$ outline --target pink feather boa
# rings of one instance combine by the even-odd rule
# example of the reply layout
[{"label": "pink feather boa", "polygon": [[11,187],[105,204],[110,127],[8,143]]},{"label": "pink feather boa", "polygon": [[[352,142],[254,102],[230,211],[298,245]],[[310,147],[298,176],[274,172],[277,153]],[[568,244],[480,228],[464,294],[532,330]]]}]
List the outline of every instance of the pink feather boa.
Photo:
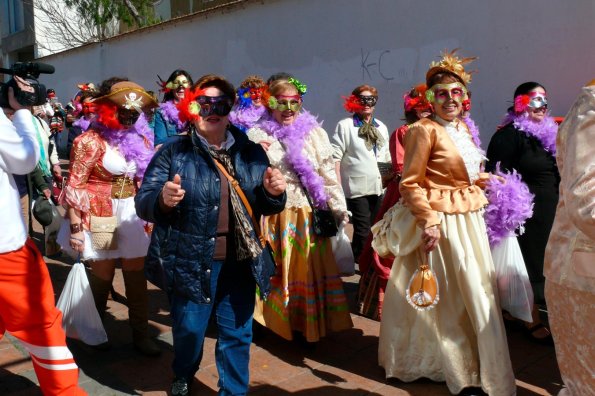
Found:
[{"label": "pink feather boa", "polygon": [[266,112],[257,124],[257,126],[280,141],[286,151],[286,159],[297,175],[310,196],[316,208],[323,209],[328,209],[328,203],[329,197],[325,190],[324,180],[316,170],[304,151],[305,140],[312,130],[321,126],[315,116],[302,109],[292,124],[285,126],[281,125]]},{"label": "pink feather boa", "polygon": [[532,217],[533,213],[533,201],[534,195],[530,192],[528,187],[522,180],[520,175],[514,170],[510,173],[503,173],[497,163],[495,174],[502,177],[505,181],[501,181],[494,177],[491,178],[486,187],[485,193],[489,203],[486,208],[484,215],[489,240],[491,247],[495,247],[506,237],[513,235],[516,230],[520,228],[520,234],[523,230],[522,227],[526,220]]},{"label": "pink feather boa", "polygon": [[556,141],[558,126],[552,117],[548,114],[541,122],[534,122],[526,112],[517,115],[513,112],[509,112],[504,119],[501,125],[505,126],[512,123],[514,127],[539,140],[543,148],[553,156],[555,157],[556,153]]},{"label": "pink feather boa", "polygon": [[95,128],[107,142],[112,147],[117,147],[119,151],[127,161],[134,161],[137,168],[136,177],[142,179],[149,163],[153,156],[154,136],[153,131],[148,124],[146,116],[142,113],[136,123],[131,127],[127,129],[117,130],[108,128],[103,125],[98,123],[94,123]]}]

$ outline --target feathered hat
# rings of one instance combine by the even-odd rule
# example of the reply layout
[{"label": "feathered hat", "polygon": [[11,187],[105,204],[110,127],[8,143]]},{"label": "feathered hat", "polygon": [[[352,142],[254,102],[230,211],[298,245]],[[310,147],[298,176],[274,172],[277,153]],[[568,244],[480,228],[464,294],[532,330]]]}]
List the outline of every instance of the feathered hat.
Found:
[{"label": "feathered hat", "polygon": [[448,52],[446,49],[442,54],[442,58],[439,62],[434,61],[430,64],[430,68],[426,74],[426,84],[436,74],[442,72],[446,72],[455,74],[462,80],[464,85],[467,86],[471,81],[471,74],[476,71],[466,72],[464,66],[479,58],[475,57],[471,57],[459,58],[455,53],[460,49],[458,48]]}]

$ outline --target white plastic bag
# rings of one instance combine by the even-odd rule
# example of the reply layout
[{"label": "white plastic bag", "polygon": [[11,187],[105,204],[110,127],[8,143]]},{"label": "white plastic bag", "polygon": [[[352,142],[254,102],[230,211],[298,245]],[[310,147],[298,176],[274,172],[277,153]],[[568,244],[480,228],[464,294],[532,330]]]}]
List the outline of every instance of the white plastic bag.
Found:
[{"label": "white plastic bag", "polygon": [[336,261],[339,273],[343,276],[352,276],[355,272],[355,261],[351,247],[351,243],[345,231],[345,223],[341,223],[336,236],[331,238],[331,242],[334,256]]},{"label": "white plastic bag", "polygon": [[57,308],[61,310],[63,314],[62,328],[63,326],[67,337],[80,340],[88,345],[98,345],[107,342],[107,336],[100,317],[97,311],[90,286],[87,277],[84,265],[78,261],[73,266],[69,274],[57,304]]},{"label": "white plastic bag", "polygon": [[532,317],[531,313],[533,304],[533,294],[532,289],[524,261],[516,236],[512,235],[504,238],[498,245],[492,248],[492,256],[494,263],[501,308],[507,311],[514,317],[527,322],[532,322]]}]

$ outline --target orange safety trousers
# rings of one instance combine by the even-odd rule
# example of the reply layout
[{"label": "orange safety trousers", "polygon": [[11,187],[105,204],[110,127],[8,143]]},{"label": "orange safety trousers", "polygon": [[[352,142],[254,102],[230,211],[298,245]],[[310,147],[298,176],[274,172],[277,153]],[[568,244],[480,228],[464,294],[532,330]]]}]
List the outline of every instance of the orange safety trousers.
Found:
[{"label": "orange safety trousers", "polygon": [[86,395],[85,391],[78,386],[78,368],[70,351],[66,345],[65,333],[62,328],[62,314],[55,306],[55,302],[53,288],[47,267],[39,251],[33,242],[29,239],[21,249],[11,252],[0,254],[0,339],[6,330],[19,340],[29,352],[43,395]]}]

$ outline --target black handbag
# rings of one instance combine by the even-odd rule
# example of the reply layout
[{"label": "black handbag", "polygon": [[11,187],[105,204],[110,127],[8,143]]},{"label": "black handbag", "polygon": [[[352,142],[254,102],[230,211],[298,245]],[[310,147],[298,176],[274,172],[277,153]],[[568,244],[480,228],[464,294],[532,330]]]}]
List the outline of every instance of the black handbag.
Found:
[{"label": "black handbag", "polygon": [[313,230],[315,234],[321,237],[333,237],[337,235],[338,229],[333,213],[329,210],[325,210],[313,208],[312,217]]},{"label": "black handbag", "polygon": [[312,225],[314,233],[318,236],[323,237],[335,237],[338,231],[338,227],[334,216],[332,211],[327,209],[319,209],[314,206],[310,196],[305,187],[304,190],[305,194],[312,209]]}]

